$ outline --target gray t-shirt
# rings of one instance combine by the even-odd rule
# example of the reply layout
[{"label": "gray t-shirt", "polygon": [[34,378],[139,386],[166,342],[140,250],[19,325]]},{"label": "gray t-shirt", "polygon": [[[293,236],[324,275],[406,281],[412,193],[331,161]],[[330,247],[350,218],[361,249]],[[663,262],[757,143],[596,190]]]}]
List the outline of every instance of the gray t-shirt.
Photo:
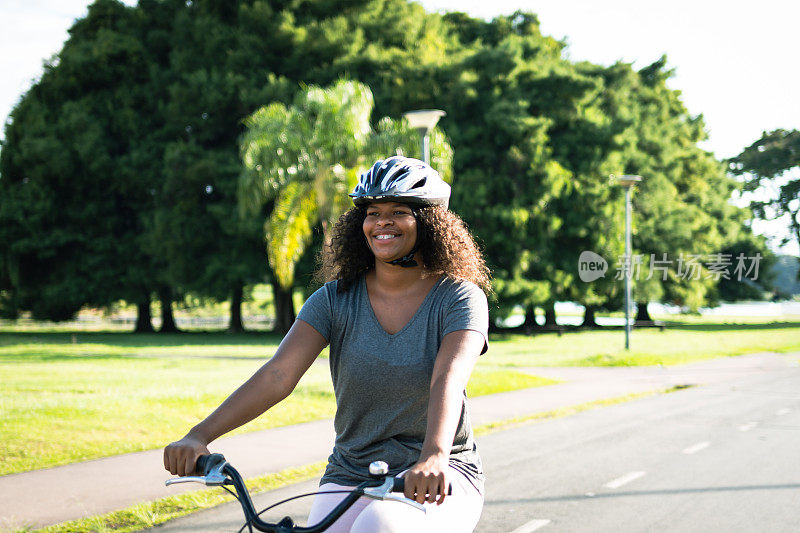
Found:
[{"label": "gray t-shirt", "polygon": [[[369,479],[368,466],[373,461],[382,460],[388,463],[393,476],[418,462],[426,431],[429,391],[434,363],[443,338],[448,333],[460,330],[475,330],[488,339],[488,307],[485,295],[475,284],[442,276],[433,287],[411,320],[397,333],[389,335],[377,320],[368,297],[364,275],[346,291],[338,293],[336,281],[327,283],[310,297],[299,312],[298,318],[309,324],[328,340],[330,348],[330,367],[337,405],[335,420],[336,442],[321,483],[332,482],[344,485],[354,485]],[[482,494],[484,475],[475,444],[464,392],[461,413],[450,456],[450,465],[466,475]]]}]

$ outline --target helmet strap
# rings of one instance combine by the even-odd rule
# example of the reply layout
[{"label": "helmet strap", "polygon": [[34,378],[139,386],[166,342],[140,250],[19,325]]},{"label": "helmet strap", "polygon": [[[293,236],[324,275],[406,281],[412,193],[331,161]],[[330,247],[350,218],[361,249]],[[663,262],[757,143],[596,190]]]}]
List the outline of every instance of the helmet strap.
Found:
[{"label": "helmet strap", "polygon": [[401,258],[389,261],[385,261],[386,263],[394,265],[398,265],[405,268],[414,267],[418,266],[417,261],[413,259],[415,254],[418,250],[418,245],[416,244],[409,253]]}]

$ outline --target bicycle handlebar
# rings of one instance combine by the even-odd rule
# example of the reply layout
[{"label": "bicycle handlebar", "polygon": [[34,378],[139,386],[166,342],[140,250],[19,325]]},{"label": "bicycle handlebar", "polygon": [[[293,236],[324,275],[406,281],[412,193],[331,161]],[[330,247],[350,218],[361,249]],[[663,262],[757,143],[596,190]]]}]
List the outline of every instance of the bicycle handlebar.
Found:
[{"label": "bicycle handlebar", "polygon": [[196,460],[195,472],[200,474],[203,476],[207,476],[211,468],[217,464],[225,461],[224,455],[217,453],[208,455],[202,455]]},{"label": "bicycle handlebar", "polygon": [[[195,470],[204,477],[208,476],[213,468],[221,463],[225,463],[225,459],[223,455],[218,453],[200,456],[197,460]],[[396,492],[400,493],[404,492],[404,478],[400,477],[393,477],[393,486],[391,492]],[[452,485],[448,485],[448,495],[452,495]]]},{"label": "bicycle handlebar", "polygon": [[[195,470],[201,476],[191,476],[167,480],[166,484],[189,482],[199,482],[209,485],[231,485],[235,488],[237,497],[241,505],[247,521],[257,530],[269,533],[320,533],[327,529],[362,496],[380,500],[393,500],[410,505],[425,512],[424,505],[395,494],[404,492],[404,479],[387,476],[388,468],[385,463],[373,463],[378,466],[376,473],[370,469],[373,476],[385,476],[381,484],[379,479],[362,483],[356,487],[320,522],[312,526],[303,527],[295,525],[291,518],[286,517],[276,524],[266,522],[261,519],[255,509],[247,488],[240,474],[227,462],[221,453],[200,456],[197,460]],[[448,488],[448,494],[452,494],[451,484]]]}]

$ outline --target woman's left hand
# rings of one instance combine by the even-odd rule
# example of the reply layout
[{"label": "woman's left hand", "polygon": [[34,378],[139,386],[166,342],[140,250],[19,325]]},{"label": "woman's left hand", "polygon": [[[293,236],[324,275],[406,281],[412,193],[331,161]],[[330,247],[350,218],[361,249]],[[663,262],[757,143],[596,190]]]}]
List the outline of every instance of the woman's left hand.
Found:
[{"label": "woman's left hand", "polygon": [[446,471],[449,461],[449,455],[431,455],[427,459],[421,460],[404,474],[405,489],[404,493],[405,497],[421,503],[425,502],[441,504],[445,501],[447,484]]}]

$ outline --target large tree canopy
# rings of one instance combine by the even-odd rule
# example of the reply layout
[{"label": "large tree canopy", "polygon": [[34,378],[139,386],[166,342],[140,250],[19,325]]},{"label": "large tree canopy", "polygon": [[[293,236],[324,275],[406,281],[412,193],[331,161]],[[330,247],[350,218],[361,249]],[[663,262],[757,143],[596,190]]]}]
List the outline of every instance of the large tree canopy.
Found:
[{"label": "large tree canopy", "polygon": [[[243,113],[282,90],[279,82],[269,84],[269,74],[232,77],[235,58],[221,52],[237,44],[236,28],[226,24],[211,3],[143,0],[133,9],[113,0],[99,0],[90,7],[88,15],[74,24],[63,49],[13,112],[2,153],[0,186],[5,194],[0,210],[6,232],[0,238],[9,245],[4,255],[5,287],[10,310],[31,309],[38,318],[63,319],[71,317],[82,305],[106,305],[120,298],[140,304],[139,329],[149,329],[149,304],[153,293],[162,300],[162,322],[168,330],[172,322],[170,301],[188,291],[204,297],[241,299],[243,284],[263,280],[267,269],[260,253],[260,225],[235,217],[236,182],[240,169],[236,142]],[[39,227],[27,223],[26,208],[46,218]],[[34,193],[49,204],[29,202],[24,197]],[[240,319],[232,315],[231,328],[240,327]]]},{"label": "large tree canopy", "polygon": [[[666,57],[638,71],[633,71],[628,64],[618,64],[599,72],[605,83],[603,110],[620,129],[616,137],[616,145],[607,168],[617,174],[640,174],[644,179],[633,193],[633,253],[641,258],[640,275],[635,272],[634,297],[642,309],[648,301],[664,300],[695,309],[706,302],[717,281],[704,268],[708,258],[741,237],[747,212],[732,205],[729,200],[737,184],[727,176],[722,165],[697,145],[706,138],[702,117],[691,117],[680,98],[680,93],[668,87],[667,82],[673,73],[666,65]],[[700,257],[701,265],[697,275],[685,276],[681,271],[682,257]],[[616,230],[616,240],[622,241],[623,229],[620,223]],[[620,199],[613,202],[622,207]]]},{"label": "large tree canopy", "polygon": [[162,89],[148,74],[156,63],[167,33],[163,25],[170,15],[166,6],[157,13],[129,9],[114,1],[99,1],[90,6],[89,14],[70,29],[70,40],[12,112],[0,161],[2,199],[0,210],[4,263],[15,309],[30,309],[37,318],[65,319],[71,317],[83,304],[104,305],[118,298],[149,303],[150,282],[155,266],[138,246],[142,231],[142,215],[151,203],[157,176],[145,169],[145,163],[161,151],[155,138],[159,129],[157,108]]},{"label": "large tree canopy", "polygon": [[[746,214],[727,203],[735,184],[697,143],[704,138],[702,118],[689,116],[677,91],[669,89],[665,59],[636,72],[627,63],[604,67],[567,60],[562,42],[541,34],[536,16],[522,12],[484,22],[461,13],[431,14],[408,0],[363,0],[332,2],[141,0],[134,9],[112,0],[97,0],[70,31],[70,40],[12,112],[0,160],[0,302],[6,315],[29,309],[38,317],[68,319],[83,305],[102,306],[120,298],[139,303],[142,327],[149,323],[149,301],[154,295],[161,299],[167,325],[171,301],[186,295],[239,302],[247,285],[268,279],[291,300],[291,288],[304,284],[312,262],[297,261],[304,246],[321,244],[308,236],[329,224],[346,203],[346,189],[375,146],[358,141],[367,131],[386,154],[393,151],[404,132],[398,120],[408,109],[439,108],[448,112],[439,125],[452,143],[453,209],[465,219],[482,244],[495,278],[494,316],[506,315],[514,306],[551,306],[556,299],[570,299],[591,306],[619,306],[621,285],[609,276],[588,284],[577,279],[578,255],[588,249],[612,260],[622,254],[623,192],[609,183],[609,174],[642,174],[646,179],[634,195],[634,248],[637,253],[717,253],[747,241]],[[635,286],[644,302],[661,298],[694,307],[714,297],[714,280],[657,279]],[[266,159],[244,151],[249,174],[260,180],[257,212],[239,214],[237,188],[243,168],[239,146],[243,137],[271,155]],[[367,99],[308,88],[330,86],[343,78],[370,88],[375,111],[352,122],[338,120],[349,101],[363,111]],[[287,243],[266,267],[263,220],[271,219],[270,241]],[[449,157],[434,155],[434,166],[442,170]]]}]

